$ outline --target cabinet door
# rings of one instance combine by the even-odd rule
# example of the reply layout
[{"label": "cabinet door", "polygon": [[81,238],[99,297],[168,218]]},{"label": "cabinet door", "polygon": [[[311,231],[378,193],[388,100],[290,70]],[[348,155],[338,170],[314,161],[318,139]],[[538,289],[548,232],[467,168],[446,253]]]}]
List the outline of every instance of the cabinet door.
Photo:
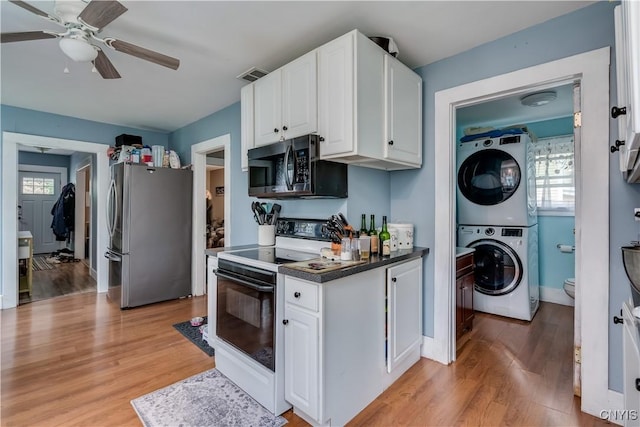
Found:
[{"label": "cabinet door", "polygon": [[422,160],[422,79],[407,67],[391,56],[385,54],[385,117],[385,142],[384,156],[387,159],[421,166]]},{"label": "cabinet door", "polygon": [[463,318],[462,320],[463,324],[463,331],[472,329],[472,321],[474,316],[473,301],[474,278],[474,274],[471,273],[466,275],[461,278],[461,290],[462,298]]},{"label": "cabinet door", "polygon": [[317,131],[317,65],[316,52],[315,50],[282,67],[282,105],[283,109],[282,130],[286,139],[309,134]]},{"label": "cabinet door", "polygon": [[422,318],[421,314],[422,298],[421,294],[422,286],[422,259],[418,259],[396,266],[387,269],[387,329],[388,333],[387,342],[387,372],[391,373],[395,367],[415,346],[420,344],[422,338],[421,333]]},{"label": "cabinet door", "polygon": [[[640,413],[640,328],[638,321],[631,312],[631,308],[629,304],[623,302],[622,312],[624,321],[623,326],[623,391],[624,405],[623,409],[627,411],[627,416],[624,421],[624,426],[637,426]],[[635,414],[635,418],[628,415]]]},{"label": "cabinet door", "polygon": [[244,172],[248,169],[248,161],[247,154],[249,149],[254,148],[254,84],[245,85],[241,90],[241,148],[242,152],[241,157],[241,167]]},{"label": "cabinet door", "polygon": [[627,127],[626,144],[628,149],[633,151],[640,149],[640,42],[640,3],[636,0],[625,0],[621,2],[622,12],[622,17],[624,24],[624,31],[623,35],[626,36],[624,45],[626,49],[626,59],[627,113]]},{"label": "cabinet door", "polygon": [[285,304],[284,318],[287,323],[284,328],[285,370],[285,399],[294,406],[315,419],[318,419],[319,409],[319,318],[289,304]]},{"label": "cabinet door", "polygon": [[353,152],[355,148],[354,139],[355,98],[354,79],[354,42],[355,34],[352,32],[324,45],[318,49],[319,70],[318,75],[318,130],[323,140],[320,146],[320,153],[321,157]]},{"label": "cabinet door", "polygon": [[255,138],[254,142],[256,147],[275,142],[281,139],[282,131],[281,127],[282,119],[282,93],[281,89],[282,85],[281,79],[283,70],[279,69],[254,82],[254,110]]},{"label": "cabinet door", "polygon": [[464,326],[464,306],[463,283],[463,278],[458,278],[455,285],[456,303],[456,338],[458,338],[463,334]]}]

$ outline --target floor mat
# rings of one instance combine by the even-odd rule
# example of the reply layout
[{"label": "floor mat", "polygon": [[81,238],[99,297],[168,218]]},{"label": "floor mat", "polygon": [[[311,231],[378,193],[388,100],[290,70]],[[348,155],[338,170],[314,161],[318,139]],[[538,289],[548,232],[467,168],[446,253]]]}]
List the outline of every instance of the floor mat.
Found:
[{"label": "floor mat", "polygon": [[[214,350],[203,338],[198,326],[191,326],[190,321],[180,322],[172,326],[177,330],[184,336],[197,346],[209,356],[214,356]],[[208,317],[204,316],[204,324],[208,323],[207,322],[207,318]]]}]

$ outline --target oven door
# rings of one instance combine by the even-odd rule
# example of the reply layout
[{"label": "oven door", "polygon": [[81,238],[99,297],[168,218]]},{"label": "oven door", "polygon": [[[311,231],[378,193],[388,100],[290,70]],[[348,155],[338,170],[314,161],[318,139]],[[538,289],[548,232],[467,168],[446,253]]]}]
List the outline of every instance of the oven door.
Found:
[{"label": "oven door", "polygon": [[275,287],[278,273],[268,271],[221,259],[216,272],[217,285],[216,336],[231,345],[269,369],[275,371],[274,325],[275,317]]}]

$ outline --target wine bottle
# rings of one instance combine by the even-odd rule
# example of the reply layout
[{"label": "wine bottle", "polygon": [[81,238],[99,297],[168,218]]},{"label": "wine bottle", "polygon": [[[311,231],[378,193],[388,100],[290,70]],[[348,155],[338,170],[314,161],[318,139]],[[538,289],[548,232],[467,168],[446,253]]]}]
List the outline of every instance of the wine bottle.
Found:
[{"label": "wine bottle", "polygon": [[382,256],[390,256],[390,251],[391,237],[387,227],[387,216],[383,216],[382,230],[379,234],[379,238],[380,252]]},{"label": "wine bottle", "polygon": [[378,233],[375,226],[375,215],[372,214],[370,217],[370,227],[369,234],[371,238],[371,248],[370,250],[372,254],[377,254],[378,252]]},{"label": "wine bottle", "polygon": [[367,235],[369,234],[368,230],[366,226],[366,214],[362,214],[361,217],[361,225],[360,234],[363,235]]}]

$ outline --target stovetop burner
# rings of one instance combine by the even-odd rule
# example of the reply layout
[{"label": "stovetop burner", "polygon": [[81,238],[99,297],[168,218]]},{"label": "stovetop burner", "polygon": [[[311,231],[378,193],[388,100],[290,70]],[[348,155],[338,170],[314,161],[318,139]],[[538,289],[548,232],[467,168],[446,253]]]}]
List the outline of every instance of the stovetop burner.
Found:
[{"label": "stovetop burner", "polygon": [[280,265],[293,262],[303,261],[315,258],[320,254],[292,250],[284,248],[274,247],[262,247],[254,249],[241,250],[232,252],[233,256],[245,258],[257,261]]}]

